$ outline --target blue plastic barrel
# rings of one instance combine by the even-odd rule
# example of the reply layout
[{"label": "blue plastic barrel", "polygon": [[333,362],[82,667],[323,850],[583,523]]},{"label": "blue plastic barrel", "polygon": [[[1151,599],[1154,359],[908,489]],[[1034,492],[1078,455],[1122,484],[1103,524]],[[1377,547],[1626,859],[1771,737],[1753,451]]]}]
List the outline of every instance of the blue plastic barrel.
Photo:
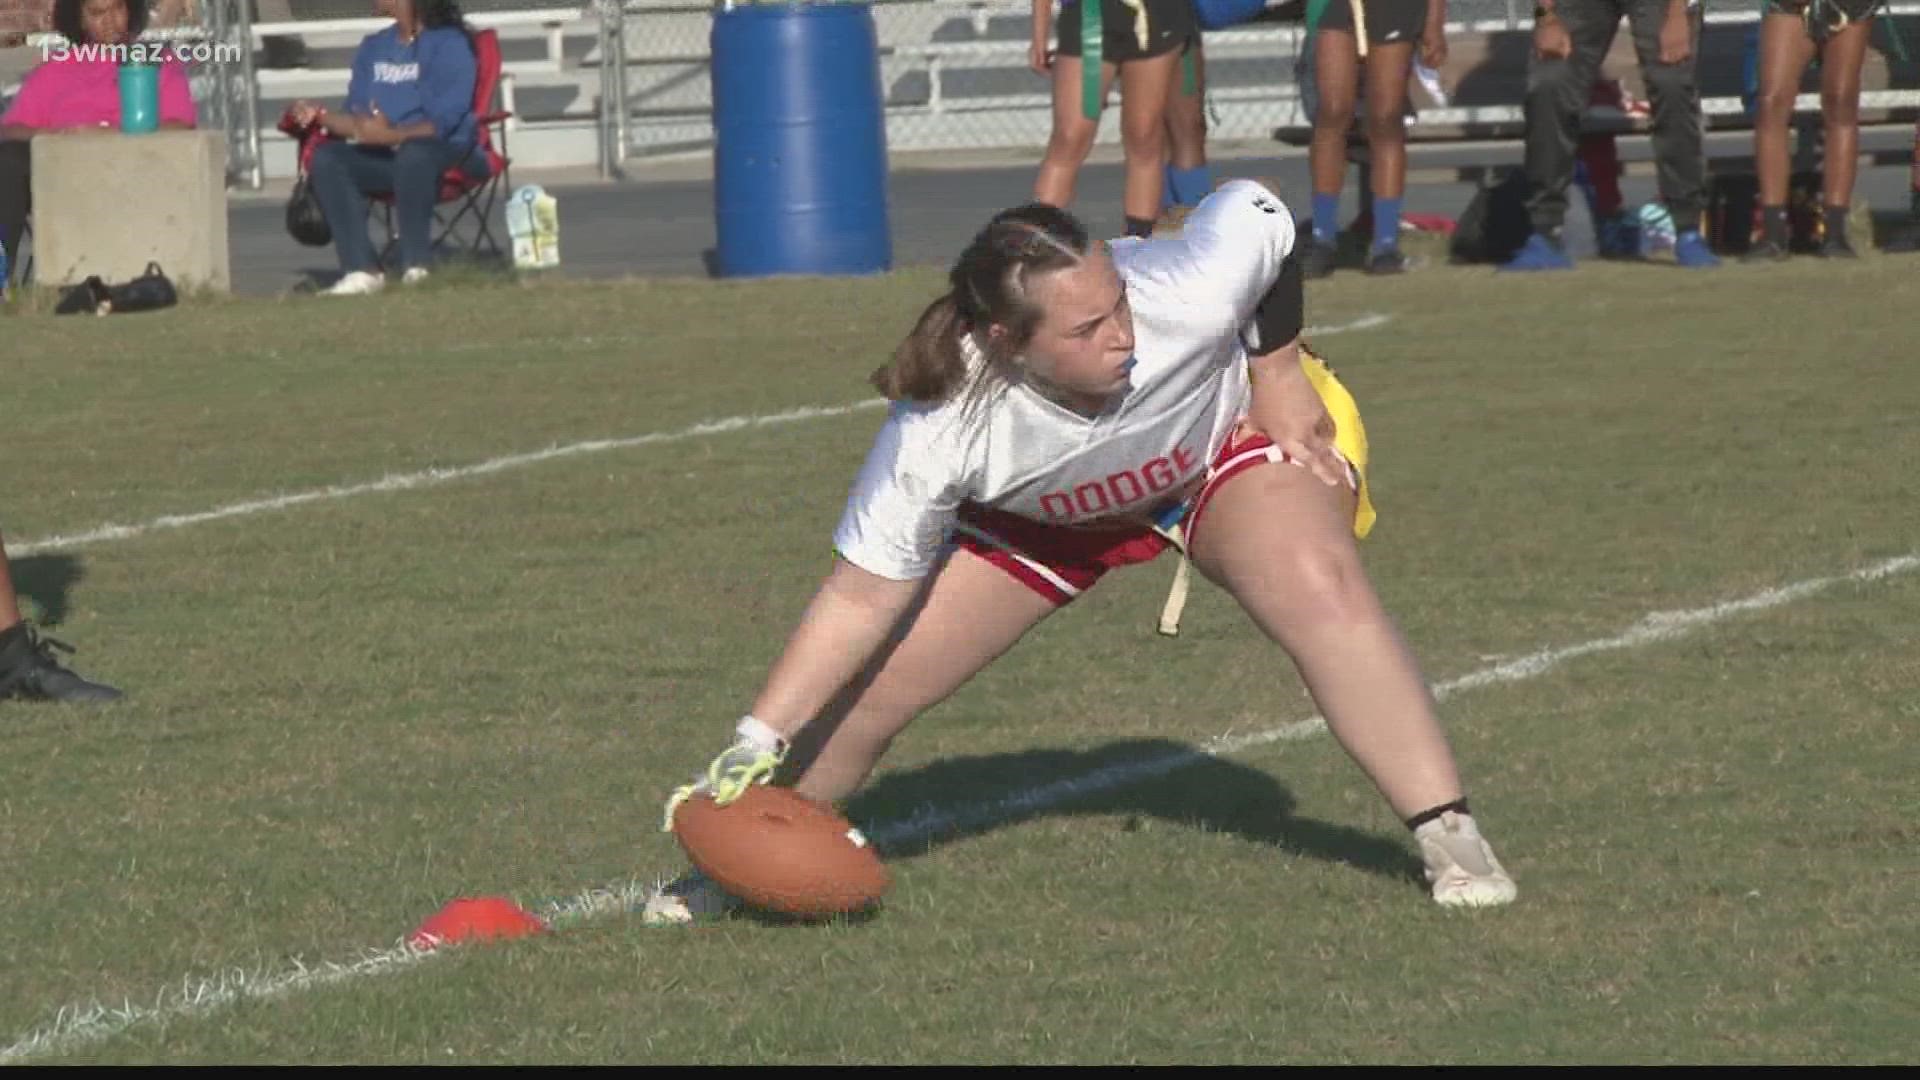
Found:
[{"label": "blue plastic barrel", "polygon": [[743,5],[716,13],[711,35],[718,274],[725,277],[791,274],[843,275],[885,272],[891,265],[884,114],[875,26],[869,5],[861,3]]}]

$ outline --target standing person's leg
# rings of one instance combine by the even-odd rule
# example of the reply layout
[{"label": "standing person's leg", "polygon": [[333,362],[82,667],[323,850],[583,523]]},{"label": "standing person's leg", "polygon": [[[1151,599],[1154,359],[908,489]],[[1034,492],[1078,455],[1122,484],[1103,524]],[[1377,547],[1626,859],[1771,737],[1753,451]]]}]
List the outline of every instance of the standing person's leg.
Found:
[{"label": "standing person's leg", "polygon": [[[1676,0],[1627,0],[1626,6],[1636,53],[1648,88],[1653,114],[1653,144],[1662,198],[1676,228],[1675,259],[1680,266],[1703,269],[1720,265],[1701,232],[1706,190],[1704,127],[1696,74],[1702,14],[1695,6],[1675,8]],[[1677,25],[1681,59],[1664,60],[1676,47],[1665,39]]]},{"label": "standing person's leg", "polygon": [[1166,194],[1162,206],[1193,207],[1214,188],[1212,174],[1206,154],[1207,122],[1205,107],[1205,65],[1201,37],[1196,33],[1181,61],[1169,98],[1166,115],[1169,160],[1166,172]]},{"label": "standing person's leg", "polygon": [[1801,16],[1770,3],[1763,14],[1758,51],[1758,87],[1755,100],[1754,149],[1762,235],[1743,258],[1747,261],[1786,259],[1789,255],[1790,231],[1787,207],[1791,169],[1790,127],[1799,86],[1815,49]]},{"label": "standing person's leg", "polygon": [[1332,0],[1312,39],[1316,101],[1309,155],[1313,244],[1303,254],[1302,269],[1307,278],[1324,278],[1335,270],[1339,230],[1339,206],[1346,173],[1348,135],[1353,123],[1359,92],[1359,55],[1349,0]]},{"label": "standing person's leg", "polygon": [[1367,578],[1354,537],[1358,494],[1349,488],[1330,488],[1305,469],[1266,462],[1224,479],[1194,514],[1190,548],[1194,566],[1236,599],[1262,631],[1289,654],[1336,740],[1369,777],[1419,843],[1435,901],[1452,906],[1498,905],[1515,899],[1517,888],[1478,831],[1432,696],[1411,651]]},{"label": "standing person's leg", "polygon": [[[1399,273],[1406,265],[1398,245],[1407,170],[1406,143],[1406,113],[1414,50],[1413,41],[1398,41],[1372,44],[1366,64],[1366,128],[1368,140],[1373,221],[1373,232],[1366,264],[1369,274]],[[1394,5],[1411,9],[1424,21],[1425,3],[1409,4],[1402,0]]]},{"label": "standing person's leg", "polygon": [[1621,15],[1617,0],[1555,0],[1553,16],[1538,21],[1529,65],[1525,103],[1525,169],[1531,189],[1527,205],[1534,235],[1506,269],[1519,270],[1567,269],[1572,265],[1559,240],[1567,207],[1567,190],[1572,180],[1582,116],[1601,62],[1610,47]]},{"label": "standing person's leg", "polygon": [[[1098,121],[1086,117],[1083,105],[1083,51],[1080,39],[1080,3],[1100,0],[1081,0],[1061,8],[1056,28],[1059,49],[1051,59],[1052,99],[1052,124],[1049,140],[1034,183],[1034,200],[1065,209],[1073,203],[1078,172],[1090,152],[1098,130]],[[1100,93],[1103,103],[1118,71],[1112,63],[1101,62]]]},{"label": "standing person's leg", "polygon": [[[1821,104],[1825,137],[1823,171],[1823,212],[1825,231],[1820,254],[1827,257],[1857,257],[1846,231],[1857,170],[1859,138],[1859,107],[1862,89],[1862,70],[1874,20],[1870,8],[1830,33],[1821,44]],[[1866,7],[1857,0],[1848,7]]]},{"label": "standing person's leg", "polygon": [[1128,235],[1148,236],[1160,212],[1167,156],[1167,103],[1177,77],[1182,52],[1175,50],[1151,57],[1127,60],[1120,65],[1122,139],[1125,156],[1125,181],[1123,204]]}]

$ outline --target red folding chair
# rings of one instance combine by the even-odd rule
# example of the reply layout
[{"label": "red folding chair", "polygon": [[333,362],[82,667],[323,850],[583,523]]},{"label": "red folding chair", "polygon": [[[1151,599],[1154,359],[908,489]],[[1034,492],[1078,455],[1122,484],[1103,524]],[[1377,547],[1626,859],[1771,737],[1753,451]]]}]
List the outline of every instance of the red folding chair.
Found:
[{"label": "red folding chair", "polygon": [[[510,189],[506,122],[513,114],[493,108],[502,75],[502,59],[497,30],[489,28],[475,31],[471,36],[476,59],[475,111],[479,146],[488,166],[486,176],[477,180],[461,165],[450,166],[443,174],[435,212],[434,248],[451,245],[472,255],[503,257],[505,253],[492,231],[493,211],[502,191]],[[399,244],[391,194],[372,196],[372,201],[382,215],[388,241],[379,256],[383,270]],[[461,236],[470,221],[471,236]]]}]

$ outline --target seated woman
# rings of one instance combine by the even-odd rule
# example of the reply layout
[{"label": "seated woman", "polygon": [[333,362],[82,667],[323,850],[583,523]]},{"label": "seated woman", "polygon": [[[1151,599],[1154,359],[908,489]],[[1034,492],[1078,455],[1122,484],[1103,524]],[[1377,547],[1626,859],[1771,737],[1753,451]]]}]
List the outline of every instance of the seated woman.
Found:
[{"label": "seated woman", "polygon": [[[125,46],[139,36],[146,27],[147,8],[135,0],[54,0],[53,28],[74,47],[52,49],[46,60],[29,73],[0,122],[0,234],[10,267],[17,265],[18,248],[31,207],[31,140],[39,135],[100,133],[119,130],[120,114],[118,79],[119,56],[97,46]],[[161,66],[159,82],[160,123],[163,128],[190,129],[197,124],[185,63],[172,56]]]},{"label": "seated woman", "polygon": [[379,291],[386,284],[367,232],[369,195],[392,195],[399,222],[399,246],[403,283],[425,279],[431,261],[433,214],[444,170],[458,165],[478,179],[488,170],[473,107],[478,65],[459,10],[453,0],[375,0],[375,13],[394,19],[394,25],[368,36],[358,49],[344,109],[333,113],[304,100],[291,109],[293,123],[303,128],[316,124],[332,138],[315,148],[308,179],[333,234],[343,276],[326,294],[363,295]]}]

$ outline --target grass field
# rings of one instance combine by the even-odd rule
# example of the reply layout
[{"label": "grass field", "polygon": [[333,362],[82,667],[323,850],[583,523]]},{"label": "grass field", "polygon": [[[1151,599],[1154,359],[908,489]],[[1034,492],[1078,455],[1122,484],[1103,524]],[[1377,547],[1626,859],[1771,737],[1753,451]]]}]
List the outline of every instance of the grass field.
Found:
[{"label": "grass field", "polygon": [[[1312,323],[1382,322],[1318,340],[1367,413],[1382,521],[1366,548],[1373,573],[1436,684],[1477,812],[1522,888],[1511,909],[1449,914],[1425,899],[1410,839],[1346,757],[1302,723],[1314,713],[1287,661],[1218,593],[1199,583],[1179,639],[1153,632],[1171,561],[1115,575],[909,732],[851,812],[888,843],[897,887],[876,919],[808,928],[743,919],[696,930],[646,930],[630,912],[584,914],[575,897],[676,871],[676,846],[657,831],[660,799],[720,747],[824,568],[840,503],[879,419],[864,381],[939,282],[930,271],[866,281],[440,287],[360,301],[225,302],[124,319],[0,318],[6,442],[0,516],[20,584],[86,673],[126,688],[127,702],[89,711],[0,702],[0,1060],[61,1062],[730,1063],[1910,1063],[1920,1058],[1920,561],[1920,374],[1912,341],[1920,284],[1909,263],[1872,258],[1686,275],[1666,268],[1597,266],[1536,280],[1449,269],[1378,282],[1347,274],[1312,289]],[[387,949],[449,898],[482,893],[571,908],[555,934],[308,977]],[[332,487],[331,495],[168,524],[158,519]],[[1538,652],[1595,643],[1487,683],[1458,680]],[[838,411],[709,431],[695,425],[805,407]],[[203,979],[282,991],[210,998]],[[450,474],[505,456],[573,446],[564,454]]]}]

